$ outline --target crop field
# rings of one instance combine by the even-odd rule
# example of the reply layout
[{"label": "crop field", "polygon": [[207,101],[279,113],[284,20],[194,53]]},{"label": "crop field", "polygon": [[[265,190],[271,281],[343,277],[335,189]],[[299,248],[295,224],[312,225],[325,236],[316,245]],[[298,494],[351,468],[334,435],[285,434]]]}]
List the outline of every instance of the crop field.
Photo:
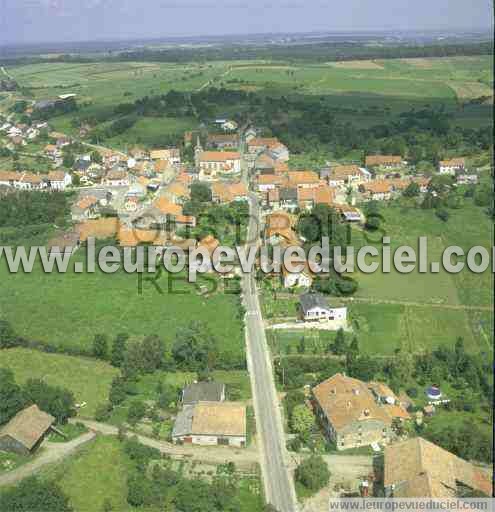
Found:
[{"label": "crop field", "polygon": [[[171,281],[165,272],[155,283],[144,280],[139,294],[138,274],[127,274],[123,270],[113,274],[105,274],[98,270],[94,273],[75,273],[70,270],[66,273],[45,273],[37,266],[32,273],[9,273],[4,260],[0,266],[2,289],[0,296],[0,317],[9,321],[18,335],[31,339],[44,341],[57,346],[90,348],[95,334],[107,334],[111,340],[121,331],[135,337],[157,333],[168,345],[173,342],[177,330],[193,321],[203,321],[218,339],[222,353],[236,361],[243,361],[244,343],[237,296],[220,292],[214,293],[209,296],[199,296],[196,288],[179,277],[180,281]],[[84,257],[82,249],[72,257],[72,263]]]},{"label": "crop field", "polygon": [[63,387],[73,392],[76,403],[87,402],[87,406],[80,410],[80,415],[86,417],[92,417],[98,404],[107,400],[112,379],[120,372],[108,364],[94,359],[75,357],[58,354],[51,354],[38,351],[19,348],[5,349],[0,351],[0,367],[9,368],[13,371],[17,382],[23,383],[32,377],[42,379],[49,384]]}]

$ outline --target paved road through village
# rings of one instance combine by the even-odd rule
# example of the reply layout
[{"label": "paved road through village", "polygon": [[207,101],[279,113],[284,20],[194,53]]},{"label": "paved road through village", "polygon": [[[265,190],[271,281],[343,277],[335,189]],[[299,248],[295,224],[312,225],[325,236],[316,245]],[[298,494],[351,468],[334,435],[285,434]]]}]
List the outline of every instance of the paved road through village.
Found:
[{"label": "paved road through village", "polygon": [[[252,385],[258,437],[260,444],[260,457],[267,501],[276,507],[279,512],[293,512],[297,511],[296,498],[292,477],[289,473],[285,448],[285,440],[281,417],[280,406],[275,389],[273,373],[255,281],[253,273],[243,275],[242,282],[243,295],[246,312],[246,331],[248,364]],[[259,228],[259,214],[257,200],[255,194],[250,194],[250,221],[248,233],[248,246],[256,244],[258,240]]]}]

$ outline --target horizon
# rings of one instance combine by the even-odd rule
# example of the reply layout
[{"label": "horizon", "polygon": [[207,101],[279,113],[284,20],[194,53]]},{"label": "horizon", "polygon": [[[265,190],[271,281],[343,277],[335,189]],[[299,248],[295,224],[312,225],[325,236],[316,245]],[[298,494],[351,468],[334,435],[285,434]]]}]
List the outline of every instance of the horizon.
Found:
[{"label": "horizon", "polygon": [[398,0],[392,7],[384,0],[362,6],[360,0],[350,0],[344,5],[333,6],[314,0],[310,4],[297,1],[278,0],[268,5],[259,0],[255,0],[247,7],[237,2],[220,1],[223,5],[206,0],[186,0],[186,4],[175,4],[171,1],[149,0],[139,6],[128,0],[91,0],[82,5],[72,0],[15,0],[4,0],[0,22],[0,45],[5,46],[40,44],[53,44],[99,42],[124,42],[189,38],[239,37],[254,36],[343,33],[438,32],[458,33],[487,32],[493,30],[493,18],[490,2],[486,1],[481,5],[467,5],[461,0],[437,0],[433,7],[428,0],[419,0],[413,7],[405,0]]}]

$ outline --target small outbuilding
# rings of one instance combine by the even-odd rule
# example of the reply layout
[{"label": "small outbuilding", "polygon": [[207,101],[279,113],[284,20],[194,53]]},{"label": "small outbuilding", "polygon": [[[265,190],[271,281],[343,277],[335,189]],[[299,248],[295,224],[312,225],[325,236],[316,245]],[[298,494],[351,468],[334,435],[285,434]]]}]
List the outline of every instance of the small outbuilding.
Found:
[{"label": "small outbuilding", "polygon": [[223,402],[225,399],[225,385],[221,383],[212,381],[210,382],[195,382],[185,387],[182,392],[182,402],[184,406],[197,404],[199,402]]},{"label": "small outbuilding", "polygon": [[40,410],[37,405],[32,405],[17,413],[0,431],[0,451],[14,452],[23,455],[30,455],[39,447],[55,422],[55,418],[49,414]]}]

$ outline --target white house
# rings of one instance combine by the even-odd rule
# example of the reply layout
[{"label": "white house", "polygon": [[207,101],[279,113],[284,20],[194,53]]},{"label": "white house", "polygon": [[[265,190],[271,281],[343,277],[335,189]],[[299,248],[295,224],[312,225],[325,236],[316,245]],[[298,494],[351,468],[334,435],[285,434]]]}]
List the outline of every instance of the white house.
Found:
[{"label": "white house", "polygon": [[284,288],[300,287],[309,288],[313,281],[311,274],[308,267],[303,268],[300,272],[290,272],[282,265],[282,280]]},{"label": "white house", "polygon": [[307,293],[300,296],[300,306],[303,319],[307,322],[330,321],[341,327],[345,326],[347,319],[347,307],[335,307],[329,306],[325,298],[321,294],[315,293]]},{"label": "white house", "polygon": [[220,151],[204,151],[199,153],[198,160],[199,180],[206,181],[216,180],[218,174],[233,174],[240,173],[241,167],[240,152]]},{"label": "white house", "polygon": [[455,158],[448,160],[443,160],[439,162],[439,174],[444,174],[455,175],[457,171],[463,171],[465,168],[465,158]]},{"label": "white house", "polygon": [[63,191],[72,184],[72,179],[71,175],[62,171],[53,171],[48,174],[48,185],[50,189],[59,191]]}]

